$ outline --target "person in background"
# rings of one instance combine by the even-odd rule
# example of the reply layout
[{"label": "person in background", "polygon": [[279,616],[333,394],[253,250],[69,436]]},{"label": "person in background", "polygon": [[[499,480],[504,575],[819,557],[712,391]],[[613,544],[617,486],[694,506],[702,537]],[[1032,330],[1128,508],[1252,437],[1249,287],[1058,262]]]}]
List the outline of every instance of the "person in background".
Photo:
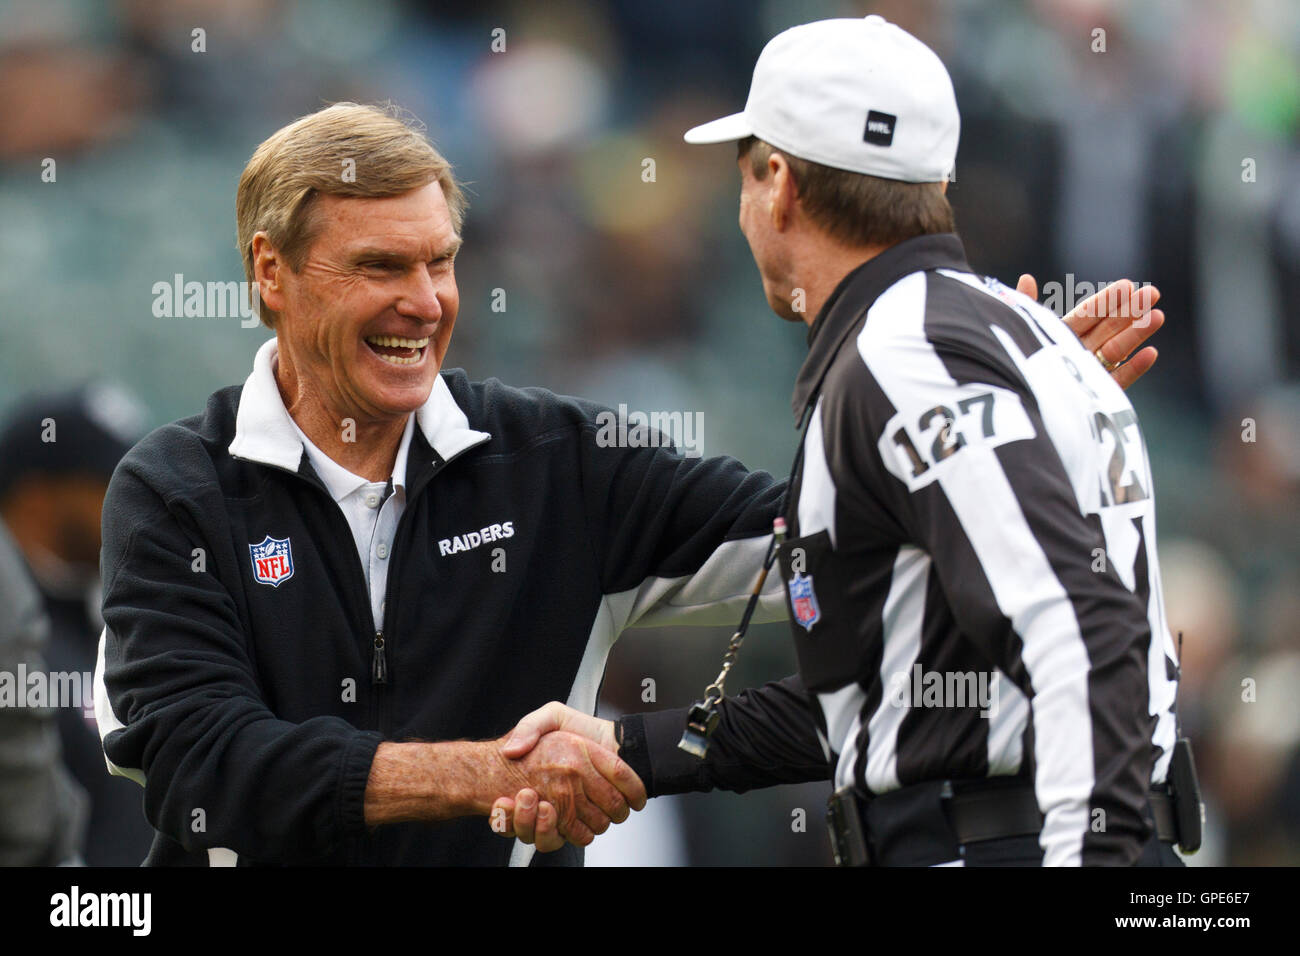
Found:
[{"label": "person in background", "polygon": [[144,816],[140,791],[129,781],[108,774],[94,723],[91,689],[99,633],[101,629],[99,566],[101,508],[108,481],[118,461],[140,435],[144,416],[136,400],[118,386],[93,384],[54,393],[27,397],[11,410],[0,426],[0,515],[34,579],[50,630],[45,656],[50,671],[81,676],[68,686],[82,687],[82,699],[57,708],[57,722],[65,762],[90,800],[83,859],[90,866],[139,865],[147,854],[153,833]]},{"label": "person in background", "polygon": [[0,866],[74,865],[79,863],[87,809],[87,796],[62,763],[59,736],[50,707],[28,705],[25,679],[20,687],[15,675],[44,672],[45,664],[39,654],[48,637],[49,623],[41,609],[40,598],[23,565],[23,559],[8,534],[0,526],[0,674],[10,678],[13,695],[0,694]]}]

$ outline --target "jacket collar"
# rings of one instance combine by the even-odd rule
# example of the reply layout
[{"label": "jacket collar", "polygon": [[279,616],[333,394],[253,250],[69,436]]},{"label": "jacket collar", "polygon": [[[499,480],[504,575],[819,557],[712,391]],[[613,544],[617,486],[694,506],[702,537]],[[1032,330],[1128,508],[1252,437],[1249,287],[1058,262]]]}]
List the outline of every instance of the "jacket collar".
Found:
[{"label": "jacket collar", "polygon": [[796,379],[792,408],[797,424],[802,424],[808,408],[813,404],[830,365],[844,340],[876,299],[898,280],[916,271],[944,268],[967,272],[972,271],[966,260],[962,243],[955,234],[933,234],[915,237],[896,244],[851,271],[842,279],[823,306],[808,333],[809,352]]},{"label": "jacket collar", "polygon": [[[285,407],[275,380],[273,364],[277,351],[277,340],[273,337],[260,347],[255,357],[253,370],[242,388],[237,415],[235,437],[227,449],[232,456],[298,473],[306,453],[293,421]],[[469,448],[490,439],[491,434],[469,428],[468,418],[455,401],[442,376],[438,374],[427,402],[415,412],[417,426],[425,442],[413,441],[409,450],[412,457],[426,444],[440,461],[447,461]]]}]

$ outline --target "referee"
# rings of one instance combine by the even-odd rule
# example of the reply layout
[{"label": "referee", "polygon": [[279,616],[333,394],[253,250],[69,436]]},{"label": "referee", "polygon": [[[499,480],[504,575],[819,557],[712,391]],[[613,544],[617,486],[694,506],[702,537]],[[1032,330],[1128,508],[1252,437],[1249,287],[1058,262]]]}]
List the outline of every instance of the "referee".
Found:
[{"label": "referee", "polygon": [[788,497],[789,539],[780,551],[801,673],[836,790],[831,814],[841,856],[883,864],[1179,864],[1171,848],[1178,819],[1167,785],[1176,748],[1176,651],[1168,630],[1159,583],[1152,476],[1136,413],[1105,368],[1050,311],[969,267],[945,195],[957,151],[959,116],[949,76],[934,52],[900,28],[873,16],[804,24],[772,39],[757,62],[745,110],[688,131],[688,143],[739,142],[740,221],[774,312],[809,326],[809,351],[795,385],[793,412],[804,433]]}]

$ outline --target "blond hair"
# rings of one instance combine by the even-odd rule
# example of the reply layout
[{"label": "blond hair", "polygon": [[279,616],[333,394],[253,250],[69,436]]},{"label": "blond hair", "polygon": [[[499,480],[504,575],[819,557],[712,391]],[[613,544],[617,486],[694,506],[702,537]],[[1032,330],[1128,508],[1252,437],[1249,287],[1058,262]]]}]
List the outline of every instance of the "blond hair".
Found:
[{"label": "blond hair", "polygon": [[455,228],[459,233],[467,203],[450,165],[426,137],[422,124],[390,103],[382,107],[340,102],[303,117],[277,131],[257,148],[241,175],[236,197],[237,238],[246,277],[263,323],[272,330],[279,317],[262,302],[255,281],[252,245],[254,235],[262,230],[294,271],[300,270],[321,223],[311,214],[318,194],[363,198],[387,198],[439,182]]}]

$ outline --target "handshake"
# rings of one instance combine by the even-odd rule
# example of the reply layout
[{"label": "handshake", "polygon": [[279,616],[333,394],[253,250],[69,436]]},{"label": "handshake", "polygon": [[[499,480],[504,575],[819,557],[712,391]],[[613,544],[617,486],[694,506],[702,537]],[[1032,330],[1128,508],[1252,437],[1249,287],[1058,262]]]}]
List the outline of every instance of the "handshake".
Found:
[{"label": "handshake", "polygon": [[613,722],[576,711],[558,702],[552,702],[525,716],[509,734],[497,741],[499,756],[506,770],[506,779],[517,781],[518,789],[514,796],[500,796],[492,805],[488,820],[493,831],[504,837],[516,837],[543,852],[558,850],[566,841],[585,847],[614,823],[623,823],[633,810],[643,810],[647,798],[645,787],[634,771],[619,757]]}]

